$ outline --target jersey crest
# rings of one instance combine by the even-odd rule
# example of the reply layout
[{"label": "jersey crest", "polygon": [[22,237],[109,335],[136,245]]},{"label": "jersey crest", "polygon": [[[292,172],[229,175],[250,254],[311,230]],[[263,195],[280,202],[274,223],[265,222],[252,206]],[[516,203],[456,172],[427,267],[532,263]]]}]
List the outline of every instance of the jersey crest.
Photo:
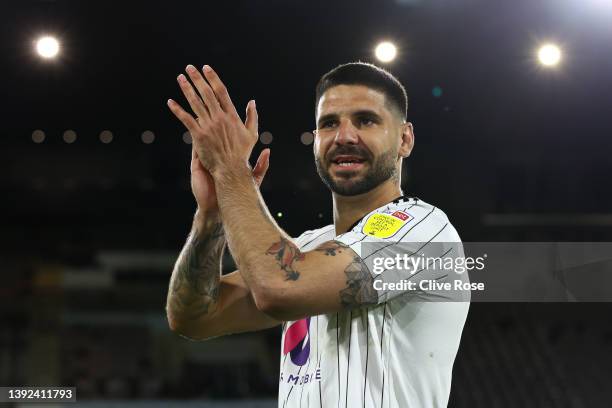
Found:
[{"label": "jersey crest", "polygon": [[391,237],[397,233],[404,225],[412,220],[413,216],[403,211],[398,210],[391,212],[387,212],[375,213],[369,216],[364,225],[362,230],[364,234],[376,237],[377,238],[386,239]]}]

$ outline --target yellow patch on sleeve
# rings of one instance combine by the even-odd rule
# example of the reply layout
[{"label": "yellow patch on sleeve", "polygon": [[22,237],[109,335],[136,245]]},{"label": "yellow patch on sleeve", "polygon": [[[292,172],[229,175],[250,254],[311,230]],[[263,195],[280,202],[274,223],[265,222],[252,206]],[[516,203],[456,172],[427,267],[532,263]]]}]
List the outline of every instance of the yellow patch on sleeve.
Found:
[{"label": "yellow patch on sleeve", "polygon": [[407,221],[392,215],[383,213],[375,213],[368,218],[363,228],[363,233],[372,236],[385,239],[390,237],[397,233]]}]

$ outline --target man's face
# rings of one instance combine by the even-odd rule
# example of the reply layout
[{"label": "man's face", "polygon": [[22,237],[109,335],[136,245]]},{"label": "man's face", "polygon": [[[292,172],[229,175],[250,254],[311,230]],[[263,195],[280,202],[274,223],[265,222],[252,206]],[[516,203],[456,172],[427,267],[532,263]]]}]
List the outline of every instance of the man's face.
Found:
[{"label": "man's face", "polygon": [[361,85],[338,85],[327,90],[320,99],[317,109],[317,128],[314,146],[315,161],[318,173],[325,184],[334,192],[340,195],[351,196],[365,193],[393,177],[397,177],[398,170],[398,153],[402,137],[402,123],[395,113],[391,111],[385,103],[385,96],[380,92]]}]

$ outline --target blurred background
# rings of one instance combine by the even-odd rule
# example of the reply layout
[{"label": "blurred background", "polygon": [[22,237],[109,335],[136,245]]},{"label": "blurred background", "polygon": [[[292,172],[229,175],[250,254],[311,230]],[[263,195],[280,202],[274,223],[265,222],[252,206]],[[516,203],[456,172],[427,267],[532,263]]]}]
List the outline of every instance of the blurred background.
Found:
[{"label": "blurred background", "polygon": [[[275,406],[278,383],[280,329],[195,343],[169,332],[164,309],[171,268],[190,228],[195,205],[189,187],[190,136],[165,106],[169,97],[184,103],[175,78],[189,64],[211,64],[223,78],[240,112],[251,98],[257,99],[261,136],[253,157],[264,147],[271,147],[271,166],[261,191],[278,224],[293,236],[331,223],[331,197],[316,173],[313,160],[314,88],[320,76],[338,64],[358,60],[376,63],[394,73],[408,89],[408,120],[415,124],[416,146],[403,171],[404,192],[444,209],[464,241],[565,241],[604,242],[612,239],[612,159],[612,1],[608,0],[428,0],[326,1],[133,2],[40,0],[0,2],[2,108],[0,150],[0,386],[50,385],[76,386],[81,406],[152,406]],[[455,366],[451,407],[608,407],[612,396],[612,307],[610,303],[472,303]],[[226,254],[225,270],[232,269],[230,254]]]}]

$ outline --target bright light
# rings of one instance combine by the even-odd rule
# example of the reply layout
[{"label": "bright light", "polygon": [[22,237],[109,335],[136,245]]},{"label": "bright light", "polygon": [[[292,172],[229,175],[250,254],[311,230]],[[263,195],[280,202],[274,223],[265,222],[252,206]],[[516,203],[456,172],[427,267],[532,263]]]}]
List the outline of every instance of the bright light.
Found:
[{"label": "bright light", "polygon": [[560,62],[561,56],[561,50],[556,45],[552,44],[547,44],[540,47],[538,53],[538,57],[541,64],[545,66],[556,66]]},{"label": "bright light", "polygon": [[57,39],[53,37],[47,36],[41,38],[37,40],[36,47],[38,53],[41,57],[49,59],[56,57],[59,51],[59,43]]},{"label": "bright light", "polygon": [[381,42],[376,46],[375,53],[376,57],[382,62],[389,62],[393,60],[397,55],[397,51],[396,47],[393,43],[389,42]]}]

